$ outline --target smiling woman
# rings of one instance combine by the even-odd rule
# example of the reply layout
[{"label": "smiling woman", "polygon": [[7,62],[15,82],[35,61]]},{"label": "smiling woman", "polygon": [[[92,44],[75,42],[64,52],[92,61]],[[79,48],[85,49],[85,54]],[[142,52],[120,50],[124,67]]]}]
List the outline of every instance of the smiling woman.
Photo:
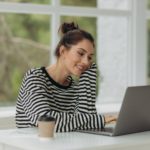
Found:
[{"label": "smiling woman", "polygon": [[[94,40],[91,34],[81,29],[73,23],[63,23],[60,28],[61,33],[61,38],[56,48],[56,52],[57,62],[47,67],[43,67],[29,70],[24,77],[23,81],[18,98],[16,109],[16,123],[17,127],[29,127],[38,126],[38,118],[43,115],[49,115],[56,119],[56,132],[62,132],[73,131],[77,129],[88,129],[103,128],[105,121],[109,120],[110,121],[115,119],[113,117],[105,117],[99,114],[97,114],[95,105],[96,95],[96,80],[97,74],[96,69],[96,65],[92,63],[91,55],[93,55],[94,51]],[[72,75],[79,76],[79,82],[77,83],[72,79]]]}]

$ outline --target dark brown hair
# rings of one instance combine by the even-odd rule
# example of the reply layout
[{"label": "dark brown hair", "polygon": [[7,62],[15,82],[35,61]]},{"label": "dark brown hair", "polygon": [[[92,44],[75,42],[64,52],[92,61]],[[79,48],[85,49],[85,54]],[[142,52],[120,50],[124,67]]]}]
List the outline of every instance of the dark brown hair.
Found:
[{"label": "dark brown hair", "polygon": [[72,45],[76,45],[76,44],[84,39],[86,39],[90,41],[93,45],[94,46],[95,46],[94,43],[94,39],[92,35],[86,31],[83,30],[79,28],[79,26],[73,22],[69,23],[63,23],[60,27],[58,31],[60,33],[61,37],[61,38],[55,50],[55,56],[58,57],[60,56],[59,50],[62,45],[69,49],[69,47],[70,49]]}]

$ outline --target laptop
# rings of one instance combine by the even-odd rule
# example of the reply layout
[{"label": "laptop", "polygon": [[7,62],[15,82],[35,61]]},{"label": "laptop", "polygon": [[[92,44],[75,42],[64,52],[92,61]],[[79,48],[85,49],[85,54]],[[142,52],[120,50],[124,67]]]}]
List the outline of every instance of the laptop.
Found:
[{"label": "laptop", "polygon": [[134,86],[132,87],[127,87],[122,104],[120,111],[118,115],[118,118],[115,124],[113,125],[109,125],[99,130],[98,129],[94,130],[79,130],[79,132],[82,132],[96,134],[112,136],[117,136],[134,133],[142,132],[146,131],[150,131],[150,86]]}]

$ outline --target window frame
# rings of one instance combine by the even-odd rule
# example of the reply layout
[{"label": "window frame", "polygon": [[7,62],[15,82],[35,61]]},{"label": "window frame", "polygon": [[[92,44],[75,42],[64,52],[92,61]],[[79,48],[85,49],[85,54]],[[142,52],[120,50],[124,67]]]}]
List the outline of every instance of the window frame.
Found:
[{"label": "window frame", "polygon": [[[146,11],[146,0],[131,0],[130,6],[130,10],[101,9],[97,7],[95,8],[84,7],[62,6],[60,4],[60,0],[52,0],[52,4],[43,4],[45,5],[39,4],[20,3],[4,2],[0,2],[0,13],[12,13],[33,14],[42,14],[51,15],[52,20],[51,21],[51,32],[52,30],[51,36],[53,37],[50,46],[52,50],[54,50],[57,42],[58,40],[57,32],[60,22],[60,16],[63,15],[89,17],[89,16],[98,18],[102,15],[113,16],[124,16],[128,17],[129,21],[128,42],[128,52],[130,57],[128,58],[129,66],[127,75],[128,81],[128,85],[142,85],[147,83],[146,78],[147,80],[147,56],[146,29],[146,19],[150,19],[150,10],[145,13]],[[54,51],[51,51],[50,54],[50,63],[53,63],[55,61],[55,57],[53,55]],[[0,108],[0,112],[3,113],[5,110]],[[10,107],[14,112],[15,108],[16,107]],[[114,110],[118,111],[120,107],[118,107]],[[107,112],[107,109],[103,109],[103,112]],[[115,109],[109,107],[110,111]],[[106,105],[108,104],[103,104],[106,106],[103,108],[107,108]],[[7,107],[6,109],[7,112]]]}]

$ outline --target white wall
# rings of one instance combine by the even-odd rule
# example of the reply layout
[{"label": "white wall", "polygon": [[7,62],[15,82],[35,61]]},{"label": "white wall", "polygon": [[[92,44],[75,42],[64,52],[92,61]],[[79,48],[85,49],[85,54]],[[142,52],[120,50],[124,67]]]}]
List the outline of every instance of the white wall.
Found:
[{"label": "white wall", "polygon": [[[127,86],[141,85],[145,85],[147,80],[147,57],[146,52],[147,54],[146,39],[146,22],[145,13],[146,9],[145,0],[135,0],[131,1],[125,0],[122,1],[118,0],[113,1],[109,0],[103,1],[105,0],[100,0],[99,7],[103,8],[107,8],[108,10],[113,12],[110,14],[106,13],[99,16],[98,23],[99,28],[98,29],[98,48],[97,52],[98,64],[100,72],[101,77],[100,81],[100,85],[98,99],[98,104],[113,103],[121,103]],[[115,10],[118,11],[118,14],[115,13]]]}]

